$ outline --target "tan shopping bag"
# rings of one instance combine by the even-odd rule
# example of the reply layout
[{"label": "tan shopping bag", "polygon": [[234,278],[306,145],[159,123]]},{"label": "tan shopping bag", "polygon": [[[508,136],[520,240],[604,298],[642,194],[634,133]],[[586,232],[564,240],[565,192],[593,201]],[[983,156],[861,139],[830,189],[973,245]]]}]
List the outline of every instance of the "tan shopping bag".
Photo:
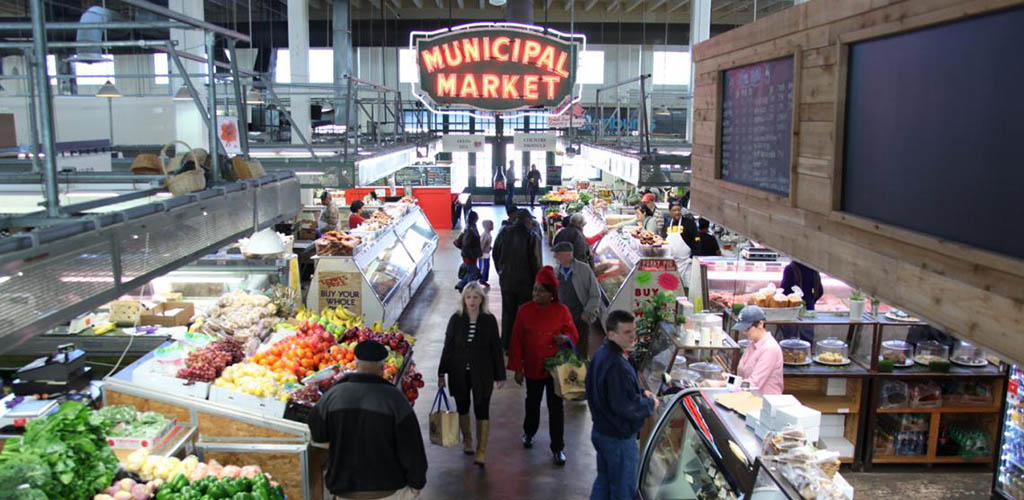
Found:
[{"label": "tan shopping bag", "polygon": [[584,364],[576,365],[572,363],[564,363],[555,367],[553,373],[555,394],[565,400],[583,400],[586,396],[585,383],[587,368]]},{"label": "tan shopping bag", "polygon": [[[444,389],[439,389],[433,403],[429,416],[429,430],[431,443],[446,447],[451,447],[456,445],[460,442],[459,435],[458,413],[452,411],[446,394]],[[442,409],[442,400],[444,404],[444,409]]]}]

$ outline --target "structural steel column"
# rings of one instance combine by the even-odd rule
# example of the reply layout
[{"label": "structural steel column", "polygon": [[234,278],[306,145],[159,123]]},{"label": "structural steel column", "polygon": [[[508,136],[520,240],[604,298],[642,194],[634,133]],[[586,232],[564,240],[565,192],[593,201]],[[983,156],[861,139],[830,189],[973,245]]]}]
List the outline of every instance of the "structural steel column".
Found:
[{"label": "structural steel column", "polygon": [[350,0],[334,0],[332,11],[332,24],[334,67],[334,107],[335,111],[334,120],[335,125],[347,125],[351,123],[356,126],[355,106],[346,106],[347,90],[343,85],[347,86],[349,82],[345,79],[345,75],[353,75],[353,60],[354,56],[351,35],[351,5]]},{"label": "structural steel column", "polygon": [[[291,79],[291,83],[309,83],[309,21],[308,0],[287,0],[288,20],[288,35]],[[290,100],[289,109],[292,119],[301,134],[307,137],[312,137],[312,131],[310,105],[310,98],[305,95],[293,95],[289,96]],[[291,144],[299,144],[303,142],[294,130],[291,135]]]}]

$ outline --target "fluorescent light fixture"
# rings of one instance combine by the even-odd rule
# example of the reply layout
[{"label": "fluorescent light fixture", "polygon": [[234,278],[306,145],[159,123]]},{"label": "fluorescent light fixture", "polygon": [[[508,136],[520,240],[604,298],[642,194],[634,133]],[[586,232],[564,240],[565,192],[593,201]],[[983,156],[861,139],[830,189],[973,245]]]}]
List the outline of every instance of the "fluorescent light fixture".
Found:
[{"label": "fluorescent light fixture", "polygon": [[[255,158],[312,158],[308,150],[302,149],[304,150],[278,150],[256,151],[251,151],[249,156]],[[317,150],[315,154],[319,157],[333,157],[339,154],[337,151],[321,151]]]},{"label": "fluorescent light fixture", "polygon": [[124,97],[121,93],[113,84],[109,79],[100,88],[96,94],[97,97],[110,98],[115,98]]},{"label": "fluorescent light fixture", "polygon": [[254,88],[246,94],[245,99],[246,103],[251,105],[264,104],[265,102],[261,93]]},{"label": "fluorescent light fixture", "polygon": [[74,191],[65,194],[70,198],[83,198],[106,197],[111,197],[118,196],[118,193],[113,192],[87,191]]},{"label": "fluorescent light fixture", "polygon": [[193,100],[193,94],[190,88],[186,85],[182,85],[174,95],[173,100]]},{"label": "fluorescent light fixture", "polygon": [[662,105],[656,110],[656,114],[659,115],[664,116],[671,115],[671,112],[667,106],[668,105]]},{"label": "fluorescent light fixture", "polygon": [[300,175],[315,176],[321,175],[325,174],[323,172],[315,171],[296,171],[294,172],[296,175]]},{"label": "fluorescent light fixture", "polygon": [[240,283],[246,279],[242,277],[217,276],[189,274],[183,273],[179,275],[169,275],[154,279],[153,283],[216,283],[235,284]]}]

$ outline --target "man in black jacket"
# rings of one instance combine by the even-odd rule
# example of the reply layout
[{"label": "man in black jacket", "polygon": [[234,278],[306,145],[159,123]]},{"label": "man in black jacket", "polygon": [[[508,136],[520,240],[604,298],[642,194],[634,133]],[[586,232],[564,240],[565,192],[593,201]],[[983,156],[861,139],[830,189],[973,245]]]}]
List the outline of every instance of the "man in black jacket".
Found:
[{"label": "man in black jacket", "polygon": [[415,498],[426,483],[427,462],[418,420],[403,393],[382,378],[383,363],[388,353],[383,345],[374,341],[365,341],[356,346],[357,370],[344,378],[327,392],[310,413],[308,423],[313,441],[329,443],[329,462],[326,477],[326,484],[331,493],[341,499],[373,499],[406,500]]},{"label": "man in black jacket", "polygon": [[540,241],[532,229],[532,217],[529,211],[521,209],[514,213],[515,221],[502,228],[495,241],[492,252],[492,258],[499,276],[499,280],[502,296],[502,339],[503,347],[507,351],[517,311],[521,305],[532,300],[532,291],[535,277],[540,268]]}]

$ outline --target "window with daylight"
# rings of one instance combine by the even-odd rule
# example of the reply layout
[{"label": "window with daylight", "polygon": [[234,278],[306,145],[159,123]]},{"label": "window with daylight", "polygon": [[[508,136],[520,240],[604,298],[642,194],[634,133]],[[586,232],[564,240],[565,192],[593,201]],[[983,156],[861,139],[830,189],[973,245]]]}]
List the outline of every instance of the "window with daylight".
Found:
[{"label": "window with daylight", "polygon": [[690,56],[690,52],[676,51],[653,51],[653,85],[689,85],[691,65]]},{"label": "window with daylight", "polygon": [[418,68],[416,62],[415,51],[412,49],[399,49],[399,83],[414,83],[418,81]]},{"label": "window with daylight", "polygon": [[153,56],[154,73],[157,75],[154,80],[155,84],[160,85],[165,85],[169,84],[169,80],[168,73],[169,75],[168,55],[165,53],[155,53]]},{"label": "window with daylight", "polygon": [[[47,74],[52,77],[54,77],[57,75],[56,62],[56,56],[51,54],[46,56]],[[50,85],[57,85],[57,78],[50,78]]]},{"label": "window with daylight", "polygon": [[579,70],[577,76],[577,82],[584,84],[604,84],[604,51],[598,50],[588,50],[580,53]]},{"label": "window with daylight", "polygon": [[[309,83],[333,83],[334,79],[333,70],[334,61],[332,48],[309,48],[308,58]],[[277,58],[275,66],[275,83],[291,83],[290,51],[286,48],[279,48],[277,51]]]},{"label": "window with daylight", "polygon": [[73,63],[73,70],[76,77],[76,83],[81,86],[88,85],[101,86],[108,80],[112,83],[116,83],[114,76],[115,72],[113,55],[104,53],[103,57],[104,61],[95,63],[83,63],[77,62]]}]

